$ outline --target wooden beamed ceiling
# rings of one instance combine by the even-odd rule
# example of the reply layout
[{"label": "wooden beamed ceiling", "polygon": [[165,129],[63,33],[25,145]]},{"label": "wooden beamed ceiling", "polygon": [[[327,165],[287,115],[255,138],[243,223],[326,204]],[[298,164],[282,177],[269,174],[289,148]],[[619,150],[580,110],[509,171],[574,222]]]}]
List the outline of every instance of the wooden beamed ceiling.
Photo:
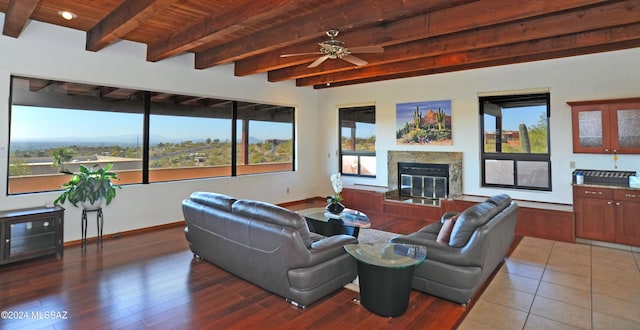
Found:
[{"label": "wooden beamed ceiling", "polygon": [[[195,53],[194,69],[204,69],[233,62],[237,76],[265,73],[270,82],[295,80],[297,86],[334,87],[447,72],[572,56],[640,47],[640,0],[507,0],[411,0],[407,1],[341,0],[111,0],[0,0],[0,11],[5,12],[3,35],[17,39],[28,26],[30,19],[86,31],[86,50],[98,52],[121,39],[147,44],[147,61],[160,61],[186,53]],[[341,59],[329,59],[313,69],[306,67],[320,55],[312,54],[282,58],[280,54],[317,53],[320,49],[319,43],[327,40],[326,31],[333,28],[341,30],[338,38],[348,48],[364,46],[383,46],[384,53],[353,54],[369,63],[359,67]],[[63,10],[71,11],[78,16],[68,22],[57,13]]]}]

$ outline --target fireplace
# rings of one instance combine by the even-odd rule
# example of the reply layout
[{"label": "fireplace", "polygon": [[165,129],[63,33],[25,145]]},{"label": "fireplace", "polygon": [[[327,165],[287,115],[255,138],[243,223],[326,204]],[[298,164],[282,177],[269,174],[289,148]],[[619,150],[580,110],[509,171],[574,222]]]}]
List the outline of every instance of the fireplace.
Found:
[{"label": "fireplace", "polygon": [[449,198],[449,164],[436,164],[412,162],[398,162],[397,166],[398,172],[398,192],[400,196],[434,199]]},{"label": "fireplace", "polygon": [[[388,174],[388,191],[384,194],[387,200],[431,206],[439,206],[440,199],[450,199],[462,195],[462,152],[402,151],[389,150],[387,156]],[[416,169],[417,173],[409,173],[410,179],[405,178],[405,183],[398,167],[403,163],[428,165],[432,169]],[[432,177],[425,180],[425,177]]]}]

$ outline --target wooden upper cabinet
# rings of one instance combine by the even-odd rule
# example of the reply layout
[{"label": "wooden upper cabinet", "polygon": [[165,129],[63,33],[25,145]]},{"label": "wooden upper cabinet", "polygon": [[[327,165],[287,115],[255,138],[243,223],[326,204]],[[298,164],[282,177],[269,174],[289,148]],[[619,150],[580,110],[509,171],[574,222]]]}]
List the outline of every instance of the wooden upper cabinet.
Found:
[{"label": "wooden upper cabinet", "polygon": [[607,153],[640,154],[640,98],[567,102],[572,108],[573,153]]}]

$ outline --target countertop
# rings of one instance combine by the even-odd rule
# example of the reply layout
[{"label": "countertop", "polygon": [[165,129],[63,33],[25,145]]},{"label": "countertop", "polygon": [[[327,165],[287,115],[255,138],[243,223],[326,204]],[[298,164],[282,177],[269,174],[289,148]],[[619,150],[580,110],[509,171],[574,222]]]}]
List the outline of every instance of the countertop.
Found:
[{"label": "countertop", "polygon": [[577,184],[573,183],[572,186],[577,187],[590,187],[597,188],[614,189],[618,189],[631,190],[640,191],[640,188],[636,188],[625,186],[608,185],[600,184],[590,184],[592,183],[584,184]]}]

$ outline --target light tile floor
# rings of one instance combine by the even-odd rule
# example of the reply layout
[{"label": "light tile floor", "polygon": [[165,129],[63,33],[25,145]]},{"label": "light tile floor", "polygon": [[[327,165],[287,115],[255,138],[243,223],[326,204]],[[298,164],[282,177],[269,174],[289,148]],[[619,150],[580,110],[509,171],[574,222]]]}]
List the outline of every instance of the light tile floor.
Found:
[{"label": "light tile floor", "polygon": [[460,329],[640,329],[640,249],[636,248],[623,250],[584,244],[575,244],[525,237],[506,261],[461,324]]}]

